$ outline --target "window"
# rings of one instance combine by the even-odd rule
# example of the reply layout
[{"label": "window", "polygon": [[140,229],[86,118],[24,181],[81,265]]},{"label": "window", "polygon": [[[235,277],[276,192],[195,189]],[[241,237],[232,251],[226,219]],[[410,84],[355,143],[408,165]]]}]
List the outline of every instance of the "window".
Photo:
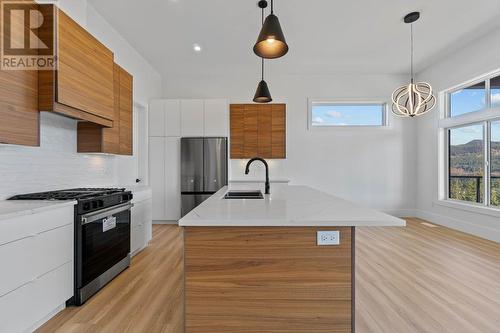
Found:
[{"label": "window", "polygon": [[449,131],[449,198],[453,199],[480,203],[484,203],[484,195],[482,195],[484,186],[484,151],[483,124],[451,129]]},{"label": "window", "polygon": [[492,107],[500,107],[500,76],[496,76],[498,77],[493,78],[490,80],[491,94],[491,101]]},{"label": "window", "polygon": [[447,159],[446,178],[446,189],[441,192],[447,191],[446,199],[457,200],[478,205],[500,208],[500,76],[496,74],[476,81],[472,84],[462,86],[444,93],[446,102],[445,118],[439,121],[445,135],[444,144]]},{"label": "window", "polygon": [[484,81],[474,85],[463,88],[450,94],[450,116],[455,117],[463,114],[480,110],[484,109],[486,106],[486,86]]},{"label": "window", "polygon": [[364,103],[360,102],[346,103],[324,102],[311,102],[309,109],[309,121],[310,128],[352,126],[386,126],[386,103]]},{"label": "window", "polygon": [[496,121],[491,123],[491,135],[490,154],[491,186],[490,193],[491,201],[491,205],[496,206],[500,206],[500,121]]}]

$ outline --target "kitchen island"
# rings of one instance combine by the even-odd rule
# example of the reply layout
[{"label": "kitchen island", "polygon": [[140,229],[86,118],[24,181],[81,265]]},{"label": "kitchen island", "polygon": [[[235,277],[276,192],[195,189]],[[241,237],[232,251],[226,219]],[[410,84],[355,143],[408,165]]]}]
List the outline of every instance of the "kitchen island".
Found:
[{"label": "kitchen island", "polygon": [[[265,195],[263,199],[247,199],[227,200],[223,198],[229,188],[223,188],[179,221],[180,226],[184,227],[185,255],[185,333],[283,332],[354,332],[354,273],[355,227],[405,227],[405,221],[349,202],[305,186],[280,185],[272,187],[270,195]],[[338,231],[338,245],[319,246],[318,231]]]}]

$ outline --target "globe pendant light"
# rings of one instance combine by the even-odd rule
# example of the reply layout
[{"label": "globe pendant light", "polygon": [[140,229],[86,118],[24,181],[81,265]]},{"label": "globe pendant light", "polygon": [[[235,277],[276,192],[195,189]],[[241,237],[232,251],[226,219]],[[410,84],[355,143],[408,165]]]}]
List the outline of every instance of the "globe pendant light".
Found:
[{"label": "globe pendant light", "polygon": [[413,58],[413,27],[412,23],[418,20],[420,16],[420,12],[412,12],[404,17],[404,22],[410,25],[410,41],[411,45],[410,56],[410,84],[399,87],[392,93],[392,111],[395,115],[403,117],[413,117],[422,115],[433,109],[436,103],[436,99],[433,94],[433,90],[430,84],[425,82],[414,83]]},{"label": "globe pendant light", "polygon": [[[271,14],[266,19],[262,26],[261,30],[256,43],[253,49],[256,55],[263,58],[270,59],[280,58],[286,54],[289,48],[287,44],[277,16],[274,15],[273,6],[273,0],[271,0]],[[260,3],[263,1],[259,1],[259,7],[261,6]]]},{"label": "globe pendant light", "polygon": [[[257,103],[268,103],[272,101],[272,98],[267,84],[264,79],[264,58],[261,59],[262,63],[262,69],[261,73],[262,75],[261,80],[258,85],[253,101]],[[264,20],[264,10],[267,6],[267,1],[259,1],[258,5],[262,10],[262,23]]]}]

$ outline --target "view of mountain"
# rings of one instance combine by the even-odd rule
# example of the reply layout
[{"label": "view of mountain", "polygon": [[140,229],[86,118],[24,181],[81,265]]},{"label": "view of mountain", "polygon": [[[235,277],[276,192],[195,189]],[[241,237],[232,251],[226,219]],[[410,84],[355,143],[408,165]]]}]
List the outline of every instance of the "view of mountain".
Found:
[{"label": "view of mountain", "polygon": [[[483,157],[484,149],[482,140],[474,140],[465,144],[459,145],[454,145],[450,147],[450,161],[451,173],[456,176],[465,175],[476,175],[478,176],[483,174]],[[500,142],[491,142],[491,161],[492,175],[500,176]]]},{"label": "view of mountain", "polygon": [[[473,140],[465,144],[450,146],[450,198],[467,201],[476,202],[483,202],[483,191],[484,185],[483,181],[484,155],[484,148],[482,140]],[[496,141],[491,143],[491,150],[490,154],[491,164],[491,205],[500,206],[500,142]]]}]

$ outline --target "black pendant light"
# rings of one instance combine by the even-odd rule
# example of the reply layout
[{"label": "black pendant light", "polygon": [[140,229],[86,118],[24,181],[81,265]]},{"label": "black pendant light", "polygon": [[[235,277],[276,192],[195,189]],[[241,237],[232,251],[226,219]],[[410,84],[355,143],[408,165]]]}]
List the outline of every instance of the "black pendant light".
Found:
[{"label": "black pendant light", "polygon": [[265,80],[264,79],[264,60],[262,57],[262,78],[258,85],[253,101],[257,103],[268,103],[272,101],[272,98],[267,84]]},{"label": "black pendant light", "polygon": [[[285,37],[281,28],[278,17],[274,15],[273,6],[273,0],[271,0],[271,14],[266,19],[262,27],[256,43],[253,49],[255,54],[263,58],[270,59],[280,58],[286,54],[289,48],[286,42]],[[259,7],[261,6],[260,3],[263,1],[259,1]],[[267,0],[266,5],[267,7]]]},{"label": "black pendant light", "polygon": [[[262,63],[261,80],[258,85],[253,101],[257,103],[268,103],[272,101],[272,98],[267,84],[264,79],[264,58],[261,59]],[[261,0],[263,1],[259,1],[258,5],[262,10],[262,22],[264,22],[264,10],[267,6],[267,1]]]}]

